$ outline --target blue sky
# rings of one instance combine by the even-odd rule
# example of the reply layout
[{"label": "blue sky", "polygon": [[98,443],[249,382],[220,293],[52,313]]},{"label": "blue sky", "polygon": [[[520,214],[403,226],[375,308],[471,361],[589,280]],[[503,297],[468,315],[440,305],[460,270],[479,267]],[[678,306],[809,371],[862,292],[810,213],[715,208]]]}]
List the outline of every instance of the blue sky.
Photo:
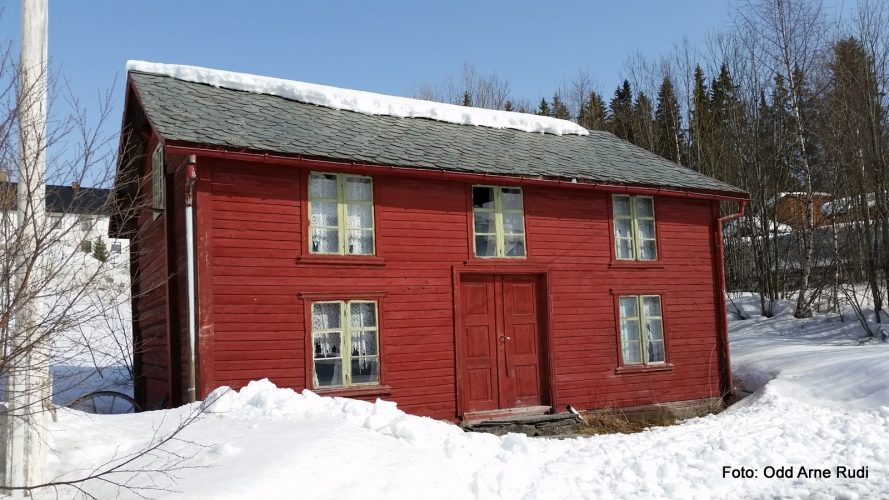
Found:
[{"label": "blue sky", "polygon": [[[708,33],[729,25],[729,0],[599,0],[544,3],[525,1],[314,1],[185,1],[155,0],[144,2],[113,0],[71,1],[49,0],[49,48],[52,67],[69,81],[72,92],[88,105],[100,91],[114,90],[116,110],[113,126],[119,125],[127,59],[205,66],[410,97],[422,82],[439,83],[449,76],[457,76],[464,62],[471,62],[480,72],[494,72],[510,81],[513,96],[535,103],[582,70],[588,71],[608,98],[618,84],[623,64],[629,55],[639,52],[651,57],[668,52],[673,44],[686,35],[693,43],[701,43]],[[19,32],[19,0],[0,0],[0,40],[17,42]]]}]

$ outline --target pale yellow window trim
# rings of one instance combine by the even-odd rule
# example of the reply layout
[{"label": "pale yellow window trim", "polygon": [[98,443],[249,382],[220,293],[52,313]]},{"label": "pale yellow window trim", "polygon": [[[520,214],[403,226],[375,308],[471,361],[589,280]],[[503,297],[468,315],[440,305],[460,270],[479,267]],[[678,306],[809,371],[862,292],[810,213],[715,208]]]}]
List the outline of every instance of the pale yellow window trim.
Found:
[{"label": "pale yellow window trim", "polygon": [[[377,301],[369,300],[353,300],[351,301],[325,301],[313,302],[310,311],[314,317],[314,305],[333,304],[338,304],[340,311],[340,328],[324,328],[316,329],[313,324],[311,333],[313,350],[312,359],[313,388],[334,388],[379,385],[380,348],[379,339],[379,310]],[[315,363],[317,359],[330,360],[340,360],[342,384],[319,386]],[[315,334],[340,333],[339,357],[315,358],[314,345]],[[351,362],[353,358],[358,359],[363,358],[376,358],[377,366],[377,380],[368,382],[358,383],[352,383],[352,369]],[[376,347],[376,355],[352,356],[351,348],[353,335],[368,332],[373,333]],[[372,304],[375,317],[374,326],[352,326],[351,304]]]},{"label": "pale yellow window trim", "polygon": [[[663,303],[660,295],[639,295],[637,296],[620,296],[618,301],[620,314],[620,329],[621,355],[625,365],[657,365],[666,363],[666,343],[663,318]],[[639,345],[641,356],[641,363],[635,362],[629,362],[624,358],[623,349],[624,340],[623,335],[624,323],[635,322],[638,324],[637,330],[639,333]],[[658,320],[661,326],[661,339],[655,339],[655,342],[661,342],[664,355],[664,359],[656,361],[649,361],[649,352],[647,347],[649,343],[649,335],[646,325],[649,320]],[[633,316],[625,316],[619,303],[624,299],[635,299],[637,315]],[[653,298],[657,299],[660,315],[646,315],[644,307],[644,302],[646,298]]]},{"label": "pale yellow window trim", "polygon": [[[485,185],[473,185],[472,188],[490,188],[494,194],[494,208],[475,207],[473,199],[473,236],[472,240],[473,248],[473,254],[478,258],[499,258],[522,259],[527,258],[526,230],[524,220],[524,194],[521,187]],[[476,233],[474,214],[478,212],[483,213],[493,213],[495,222],[495,233]],[[496,250],[495,255],[479,255],[476,246],[476,236],[495,236],[496,244]],[[502,199],[502,189],[518,189],[521,207],[517,209],[504,209]],[[504,214],[519,214],[522,220],[522,232],[505,233]],[[506,255],[506,236],[520,236],[522,240],[523,255]]]},{"label": "pale yellow window trim", "polygon": [[154,216],[156,219],[164,208],[164,166],[163,145],[158,143],[152,154],[152,209],[155,211]]},{"label": "pale yellow window trim", "polygon": [[[308,211],[309,229],[308,238],[309,252],[313,254],[332,255],[376,255],[376,239],[374,223],[373,181],[371,177],[345,174],[339,174],[323,172],[311,172],[309,176],[308,196],[309,202]],[[337,203],[337,226],[331,226],[315,224],[312,218],[312,205],[317,202]],[[314,251],[312,244],[314,229],[325,230],[337,230],[337,252]],[[332,176],[336,178],[336,186],[337,194],[336,198],[328,197],[312,196],[311,189],[311,180],[314,175],[323,176]],[[350,253],[349,248],[349,239],[350,231],[370,233],[373,243],[372,253]],[[348,200],[346,186],[349,179],[362,179],[370,182],[370,200]],[[370,227],[349,227],[348,222],[349,206],[368,206],[370,213]]]},{"label": "pale yellow window trim", "polygon": [[[612,215],[614,224],[615,252],[616,259],[621,260],[654,261],[658,260],[658,255],[656,229],[656,217],[653,197],[632,195],[612,195]],[[651,216],[639,215],[637,209],[637,200],[648,199],[651,205]],[[616,214],[616,199],[627,199],[631,214],[625,215]],[[622,237],[618,235],[617,224],[621,220],[629,220],[631,228],[629,237]],[[651,221],[653,237],[644,237],[639,229],[639,221]],[[621,241],[629,241],[633,256],[623,258],[620,253],[620,245]],[[650,258],[643,257],[643,244],[649,241],[654,242],[654,256]]]}]

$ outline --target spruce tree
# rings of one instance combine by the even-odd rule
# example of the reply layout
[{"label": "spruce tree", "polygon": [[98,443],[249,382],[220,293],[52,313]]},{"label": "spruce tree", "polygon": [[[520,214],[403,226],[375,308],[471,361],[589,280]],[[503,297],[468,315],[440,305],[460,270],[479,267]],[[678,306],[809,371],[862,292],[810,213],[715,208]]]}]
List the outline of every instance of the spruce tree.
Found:
[{"label": "spruce tree", "polygon": [[681,164],[683,160],[683,141],[681,127],[681,113],[672,82],[669,76],[665,76],[658,91],[657,106],[655,113],[655,134],[657,143],[655,152],[661,156]]},{"label": "spruce tree", "polygon": [[709,166],[707,165],[708,137],[707,133],[710,120],[710,96],[707,87],[704,73],[700,66],[696,65],[694,72],[693,99],[691,114],[690,132],[693,156],[690,163],[696,170],[709,174]]},{"label": "spruce tree", "polygon": [[569,120],[571,118],[569,109],[568,109],[567,105],[563,102],[558,93],[553,95],[552,106],[552,117],[565,120]]},{"label": "spruce tree", "polygon": [[507,111],[514,111],[514,108],[512,103],[511,100],[507,99],[504,104],[504,110]]},{"label": "spruce tree", "polygon": [[93,243],[93,257],[102,262],[107,262],[109,255],[107,247],[103,239],[99,238]]},{"label": "spruce tree", "polygon": [[537,115],[546,116],[550,116],[551,113],[549,104],[544,97],[542,98],[538,108]]},{"label": "spruce tree", "polygon": [[645,92],[640,91],[637,95],[633,108],[632,129],[633,143],[651,151],[655,150],[655,143],[653,131],[653,119],[652,121],[653,110],[651,101]]},{"label": "spruce tree", "polygon": [[608,119],[606,106],[602,97],[593,90],[579,111],[578,122],[582,127],[592,130],[608,130]]},{"label": "spruce tree", "polygon": [[472,97],[469,91],[468,90],[464,92],[462,105],[464,106],[471,107],[472,105]]},{"label": "spruce tree", "polygon": [[616,89],[614,96],[610,103],[610,128],[612,133],[621,138],[633,143],[633,99],[631,87],[628,80],[624,80],[623,84]]}]

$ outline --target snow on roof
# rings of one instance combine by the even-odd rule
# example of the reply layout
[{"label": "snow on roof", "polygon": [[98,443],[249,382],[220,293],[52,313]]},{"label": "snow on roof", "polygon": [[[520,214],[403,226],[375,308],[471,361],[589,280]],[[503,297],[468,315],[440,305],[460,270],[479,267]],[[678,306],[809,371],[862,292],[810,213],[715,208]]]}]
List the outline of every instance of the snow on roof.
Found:
[{"label": "snow on roof", "polygon": [[386,115],[405,118],[424,118],[463,125],[513,129],[527,132],[546,133],[557,135],[588,135],[589,131],[575,123],[565,120],[531,114],[478,108],[393,96],[262,76],[191,66],[135,61],[127,61],[127,70],[164,75],[182,80],[230,89],[277,96],[297,101],[335,109],[352,111],[370,115]]}]

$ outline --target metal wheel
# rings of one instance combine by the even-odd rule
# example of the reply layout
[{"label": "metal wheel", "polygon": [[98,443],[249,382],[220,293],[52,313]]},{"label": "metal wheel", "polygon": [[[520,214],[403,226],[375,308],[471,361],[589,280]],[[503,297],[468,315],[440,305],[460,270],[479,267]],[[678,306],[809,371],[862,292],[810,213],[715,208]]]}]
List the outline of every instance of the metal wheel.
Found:
[{"label": "metal wheel", "polygon": [[131,397],[123,393],[107,390],[100,390],[85,395],[78,398],[69,404],[67,407],[88,413],[99,414],[112,414],[133,413],[142,411],[141,406]]}]

